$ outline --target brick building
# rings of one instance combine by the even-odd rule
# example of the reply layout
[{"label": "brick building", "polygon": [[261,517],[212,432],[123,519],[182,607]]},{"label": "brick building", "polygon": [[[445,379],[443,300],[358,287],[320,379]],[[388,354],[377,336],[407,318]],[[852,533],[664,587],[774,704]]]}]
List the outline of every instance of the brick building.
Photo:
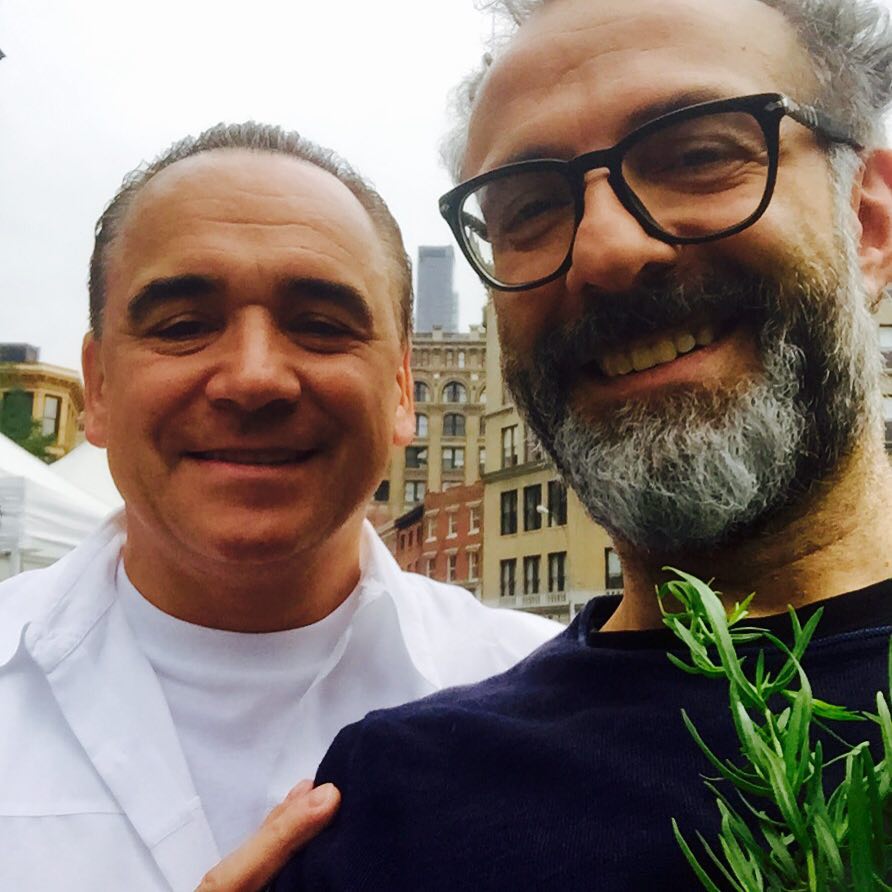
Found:
[{"label": "brick building", "polygon": [[469,485],[452,487],[446,491],[427,493],[423,502],[402,515],[379,531],[383,539],[396,558],[402,569],[428,576],[437,580],[462,585],[479,598],[483,540],[483,484],[478,481]]}]

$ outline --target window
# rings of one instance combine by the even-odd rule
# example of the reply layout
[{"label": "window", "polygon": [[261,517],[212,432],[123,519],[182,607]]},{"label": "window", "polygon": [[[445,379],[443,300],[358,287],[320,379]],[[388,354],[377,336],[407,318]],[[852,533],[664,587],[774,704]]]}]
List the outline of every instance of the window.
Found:
[{"label": "window", "polygon": [[390,484],[389,480],[383,480],[379,485],[375,493],[373,498],[375,502],[388,502],[390,497]]},{"label": "window", "polygon": [[448,514],[447,527],[447,537],[455,537],[457,534],[457,512],[452,512]]},{"label": "window", "polygon": [[469,512],[469,532],[473,533],[479,531],[480,527],[480,505],[475,505],[470,507]]},{"label": "window", "polygon": [[51,436],[56,437],[58,433],[61,410],[61,398],[57,396],[46,395],[44,399],[43,415],[42,420],[42,434],[45,436]]},{"label": "window", "polygon": [[501,432],[502,450],[502,468],[512,467],[518,464],[518,440],[517,442],[518,428],[517,424],[503,428]]},{"label": "window", "polygon": [[545,453],[538,439],[532,431],[527,429],[525,433],[524,442],[524,462],[527,463],[543,461],[545,458]]},{"label": "window", "polygon": [[427,537],[428,540],[432,540],[436,538],[436,517],[426,517]]},{"label": "window", "polygon": [[442,447],[442,461],[444,470],[453,470],[460,469],[464,467],[465,452],[464,447]]},{"label": "window", "polygon": [[463,384],[456,382],[449,382],[444,389],[444,402],[449,403],[458,403],[463,404],[467,402],[467,391]]},{"label": "window", "polygon": [[453,413],[448,413],[444,416],[443,423],[443,435],[448,437],[453,436],[457,436],[464,437],[466,432],[466,423],[464,415]]},{"label": "window", "polygon": [[424,498],[426,489],[424,481],[409,481],[405,483],[404,496],[405,504],[411,504],[419,502]]},{"label": "window", "polygon": [[481,476],[485,473],[486,463],[486,447],[482,445],[479,449],[478,458],[478,469]]},{"label": "window", "polygon": [[623,574],[620,559],[618,555],[613,548],[605,548],[605,587],[608,589],[621,589],[623,586]]},{"label": "window", "polygon": [[457,554],[451,554],[447,556],[447,571],[446,578],[448,582],[454,581],[457,577]]},{"label": "window", "polygon": [[524,531],[539,530],[542,525],[542,514],[540,511],[542,495],[542,486],[538,484],[524,487]]},{"label": "window", "polygon": [[565,577],[566,567],[566,552],[562,551],[548,554],[548,592],[555,592],[564,591],[566,587],[566,581]]},{"label": "window", "polygon": [[476,581],[479,577],[479,553],[476,551],[470,551],[467,553],[468,565],[468,575],[467,577],[469,581]]},{"label": "window", "polygon": [[562,481],[556,480],[548,482],[548,526],[554,526],[566,525],[567,521],[567,490]]},{"label": "window", "polygon": [[416,420],[415,433],[417,437],[426,438],[428,434],[429,427],[428,416],[424,414],[416,414]]},{"label": "window", "polygon": [[887,369],[892,365],[892,325],[881,325],[879,331],[880,348],[883,354]]},{"label": "window", "polygon": [[426,575],[429,577],[433,577],[435,574],[436,562],[436,558],[428,558],[426,564]]},{"label": "window", "polygon": [[33,394],[22,390],[11,390],[4,394],[0,416],[1,427],[8,437],[15,440],[22,440],[28,437],[32,429]]},{"label": "window", "polygon": [[884,397],[883,401],[885,429],[885,439],[887,448],[892,448],[892,398],[888,397]]},{"label": "window", "polygon": [[417,380],[414,385],[414,400],[418,403],[424,403],[429,401],[430,395],[430,391],[428,385],[425,383]]},{"label": "window", "polygon": [[537,554],[536,556],[526,556],[523,558],[524,576],[524,594],[535,594],[539,592],[540,586],[540,570],[541,558]]},{"label": "window", "polygon": [[515,593],[516,559],[500,560],[500,597],[513,597]]},{"label": "window", "polygon": [[466,365],[466,356],[464,351],[458,351],[457,358],[458,369],[464,369]]},{"label": "window", "polygon": [[445,351],[445,365],[448,367],[452,367],[454,362],[453,357],[453,352],[451,349]]},{"label": "window", "polygon": [[478,399],[479,404],[486,405],[486,391],[484,387],[480,392]]},{"label": "window", "polygon": [[414,469],[427,467],[427,447],[410,446],[405,448],[405,467]]},{"label": "window", "polygon": [[517,532],[517,509],[518,495],[517,490],[509,490],[501,493],[501,535],[513,534]]}]

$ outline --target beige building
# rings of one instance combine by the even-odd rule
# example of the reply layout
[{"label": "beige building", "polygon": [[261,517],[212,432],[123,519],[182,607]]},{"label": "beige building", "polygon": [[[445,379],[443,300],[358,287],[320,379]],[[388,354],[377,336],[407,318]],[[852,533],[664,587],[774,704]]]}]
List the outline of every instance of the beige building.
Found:
[{"label": "beige building", "polygon": [[491,302],[486,308],[488,400],[485,413],[484,534],[482,599],[490,605],[526,610],[567,622],[592,596],[622,587],[621,569],[606,532],[588,518],[577,498],[563,486],[553,468],[527,433],[526,428],[503,385],[495,320]]},{"label": "beige building", "polygon": [[0,411],[11,411],[13,401],[21,401],[35,421],[39,421],[41,432],[54,438],[46,452],[55,458],[60,458],[84,440],[79,422],[84,406],[83,388],[79,374],[73,370],[40,362],[38,348],[20,344],[0,345]]},{"label": "beige building", "polygon": [[483,456],[483,415],[486,399],[486,334],[482,326],[472,326],[470,332],[447,332],[437,329],[428,333],[421,332],[414,335],[412,364],[416,415],[416,434],[414,442],[406,448],[393,448],[389,474],[379,488],[369,512],[371,520],[377,527],[393,521],[424,499],[426,493],[446,490],[453,486],[470,484],[479,479]]},{"label": "beige building", "polygon": [[887,297],[882,303],[878,312],[880,346],[884,356],[886,367],[886,373],[884,383],[884,413],[886,436],[886,450],[892,452],[892,301]]}]

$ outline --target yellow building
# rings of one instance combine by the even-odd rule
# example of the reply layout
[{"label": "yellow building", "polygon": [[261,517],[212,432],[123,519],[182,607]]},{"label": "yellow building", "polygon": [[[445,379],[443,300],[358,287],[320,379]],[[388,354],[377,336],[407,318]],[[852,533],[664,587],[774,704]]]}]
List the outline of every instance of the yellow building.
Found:
[{"label": "yellow building", "polygon": [[47,454],[59,459],[84,439],[79,423],[84,407],[83,387],[78,373],[69,369],[39,362],[38,348],[22,344],[1,344],[0,349],[0,411],[11,411],[13,401],[22,402],[21,408],[29,410],[32,418],[39,422],[42,433],[53,437],[52,443],[47,449]]},{"label": "yellow building", "polygon": [[880,345],[885,360],[886,370],[884,382],[884,413],[886,436],[886,450],[892,452],[892,300],[886,298],[882,303],[879,309],[878,314]]},{"label": "yellow building", "polygon": [[485,414],[484,531],[482,598],[487,604],[533,612],[567,622],[591,597],[622,588],[621,568],[606,532],[590,520],[575,495],[565,489],[555,471],[528,433],[504,386],[500,366],[500,354],[492,303],[486,307],[488,401]]},{"label": "yellow building", "polygon": [[416,437],[410,447],[393,449],[388,477],[381,484],[368,513],[376,527],[392,522],[422,500],[427,492],[440,492],[453,486],[470,484],[478,480],[484,456],[482,422],[486,399],[486,334],[482,326],[472,326],[470,332],[447,332],[439,329],[414,334],[412,362],[416,416]]}]

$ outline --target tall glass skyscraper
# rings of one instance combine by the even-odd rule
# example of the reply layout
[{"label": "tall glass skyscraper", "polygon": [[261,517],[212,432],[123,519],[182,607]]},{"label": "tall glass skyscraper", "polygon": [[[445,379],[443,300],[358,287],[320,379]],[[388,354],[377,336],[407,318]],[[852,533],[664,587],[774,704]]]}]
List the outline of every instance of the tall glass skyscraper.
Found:
[{"label": "tall glass skyscraper", "polygon": [[415,327],[417,331],[428,332],[438,327],[447,332],[454,332],[458,330],[458,299],[453,287],[454,255],[452,246],[420,246],[418,255]]}]

